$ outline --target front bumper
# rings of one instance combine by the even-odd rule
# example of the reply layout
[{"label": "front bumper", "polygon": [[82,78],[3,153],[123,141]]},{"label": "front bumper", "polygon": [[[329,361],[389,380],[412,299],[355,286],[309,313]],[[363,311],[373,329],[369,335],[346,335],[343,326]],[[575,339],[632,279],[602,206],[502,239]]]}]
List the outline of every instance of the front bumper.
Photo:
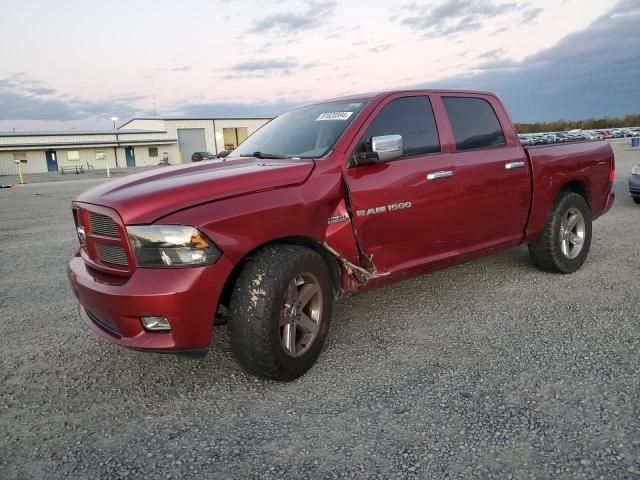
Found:
[{"label": "front bumper", "polygon": [[640,198],[640,175],[630,175],[629,180],[629,189],[630,195],[634,198]]},{"label": "front bumper", "polygon": [[[139,350],[176,353],[202,350],[209,347],[215,315],[226,278],[231,270],[230,262],[223,257],[211,267],[164,269],[138,268],[130,277],[118,277],[101,273],[89,268],[81,257],[73,257],[68,266],[67,273],[73,291],[79,303],[78,309],[80,316],[97,335],[111,342],[127,348]],[[143,316],[164,316],[170,321],[171,332],[151,332],[144,329],[139,318]]]}]

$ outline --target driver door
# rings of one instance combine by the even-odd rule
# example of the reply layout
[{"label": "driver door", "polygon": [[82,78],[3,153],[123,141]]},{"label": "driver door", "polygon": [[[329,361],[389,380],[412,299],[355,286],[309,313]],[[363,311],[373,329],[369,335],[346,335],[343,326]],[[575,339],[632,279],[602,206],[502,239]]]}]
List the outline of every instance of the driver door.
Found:
[{"label": "driver door", "polygon": [[345,179],[349,189],[355,229],[360,247],[372,260],[379,272],[398,272],[434,263],[446,262],[457,254],[457,245],[453,227],[457,194],[452,154],[442,153],[435,120],[430,100],[427,95],[392,96],[378,107],[365,127],[365,133],[356,146],[354,153],[367,151],[370,147],[372,137],[387,135],[401,135],[403,140],[403,152],[400,157],[386,162],[345,168]]}]

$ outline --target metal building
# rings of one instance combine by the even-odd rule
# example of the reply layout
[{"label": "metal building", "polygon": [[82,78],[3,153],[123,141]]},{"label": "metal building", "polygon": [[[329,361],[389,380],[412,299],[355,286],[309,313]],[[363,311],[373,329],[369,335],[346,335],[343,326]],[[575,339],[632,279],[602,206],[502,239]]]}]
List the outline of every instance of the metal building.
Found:
[{"label": "metal building", "polygon": [[95,131],[35,132],[0,132],[0,175],[15,175],[20,167],[23,173],[60,172],[97,169],[116,168],[156,165],[165,160],[172,164],[187,163],[191,161],[191,155],[198,150],[217,154],[234,148],[248,136],[271,119],[265,118],[195,118],[136,118],[122,125],[118,130]]},{"label": "metal building", "polygon": [[169,136],[177,139],[178,154],[183,163],[190,162],[193,152],[205,151],[217,154],[227,150],[233,150],[250,135],[270,120],[270,118],[134,118],[120,127],[120,131],[132,129],[161,130],[166,131]]},{"label": "metal building", "polygon": [[18,163],[24,173],[59,172],[78,169],[88,170],[93,169],[105,169],[108,163],[110,168],[158,164],[160,152],[173,148],[178,139],[170,137],[165,131],[146,131],[134,130],[123,132],[110,130],[86,132],[75,131],[57,132],[10,132],[0,133],[0,175],[12,175],[17,173]]}]

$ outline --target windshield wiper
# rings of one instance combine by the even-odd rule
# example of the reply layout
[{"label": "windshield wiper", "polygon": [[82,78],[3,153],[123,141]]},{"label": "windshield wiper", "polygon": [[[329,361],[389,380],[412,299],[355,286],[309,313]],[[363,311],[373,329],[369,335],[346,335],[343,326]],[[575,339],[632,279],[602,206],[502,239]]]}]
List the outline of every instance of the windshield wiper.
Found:
[{"label": "windshield wiper", "polygon": [[250,154],[243,154],[239,156],[244,157],[254,157],[260,159],[282,159],[287,158],[281,155],[266,153],[258,151],[257,151]]}]

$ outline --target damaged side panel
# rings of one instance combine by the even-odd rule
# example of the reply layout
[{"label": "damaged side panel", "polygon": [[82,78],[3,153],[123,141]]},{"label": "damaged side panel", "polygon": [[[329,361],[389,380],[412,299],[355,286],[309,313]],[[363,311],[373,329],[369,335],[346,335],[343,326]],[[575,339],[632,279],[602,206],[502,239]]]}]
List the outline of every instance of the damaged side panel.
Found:
[{"label": "damaged side panel", "polygon": [[370,257],[359,251],[351,219],[344,198],[339,203],[333,213],[328,219],[328,225],[325,238],[324,247],[338,259],[341,268],[342,276],[342,293],[347,293],[355,290],[361,285],[365,284],[375,277],[379,275]]}]

